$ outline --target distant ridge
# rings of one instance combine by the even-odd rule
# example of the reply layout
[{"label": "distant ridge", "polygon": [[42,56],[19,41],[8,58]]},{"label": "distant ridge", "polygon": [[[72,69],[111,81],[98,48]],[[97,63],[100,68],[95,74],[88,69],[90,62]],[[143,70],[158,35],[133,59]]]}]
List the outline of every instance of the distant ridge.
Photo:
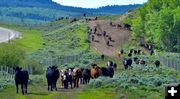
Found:
[{"label": "distant ridge", "polygon": [[50,21],[56,19],[60,17],[67,17],[82,16],[84,12],[85,13],[89,16],[97,16],[108,15],[121,14],[126,12],[131,9],[134,9],[141,6],[140,4],[130,5],[121,5],[106,6],[95,9],[89,8],[82,8],[78,7],[64,6],[55,2],[54,2],[51,0],[0,0],[0,21],[4,22],[25,23],[34,23],[33,20],[36,20],[36,23],[42,23]]}]

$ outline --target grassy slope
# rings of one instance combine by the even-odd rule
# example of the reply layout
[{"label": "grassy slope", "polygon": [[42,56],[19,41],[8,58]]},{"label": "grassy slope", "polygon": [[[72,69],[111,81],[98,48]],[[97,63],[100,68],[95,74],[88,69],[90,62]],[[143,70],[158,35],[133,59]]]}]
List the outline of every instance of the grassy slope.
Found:
[{"label": "grassy slope", "polygon": [[79,21],[72,23],[70,23],[71,19],[67,20],[61,20],[56,22],[50,23],[50,24],[43,27],[39,27],[40,29],[44,29],[43,32],[43,40],[44,38],[43,46],[40,50],[36,52],[31,56],[29,57],[34,58],[35,56],[35,58],[44,60],[49,59],[55,59],[58,57],[68,56],[72,55],[76,55],[84,51],[88,48],[88,45],[86,41],[87,37],[87,25],[83,22]]}]

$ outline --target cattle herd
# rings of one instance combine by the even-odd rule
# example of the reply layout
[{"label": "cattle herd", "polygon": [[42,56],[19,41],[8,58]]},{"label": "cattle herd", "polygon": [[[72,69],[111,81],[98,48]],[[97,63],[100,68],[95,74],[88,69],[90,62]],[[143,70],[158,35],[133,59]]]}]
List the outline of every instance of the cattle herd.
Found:
[{"label": "cattle herd", "polygon": [[[142,55],[140,54],[145,55],[145,53],[139,49],[138,50],[132,49],[130,49],[128,55],[128,57],[124,58],[123,61],[124,68],[125,70],[129,68],[127,67],[131,67],[132,69],[132,65],[133,61],[135,64],[139,64],[144,65],[146,64],[146,61],[144,59],[140,58],[140,56],[138,58],[138,55]],[[144,44],[140,46],[144,47],[147,52],[149,52],[150,55],[153,55],[154,54],[154,50],[152,45],[146,44]],[[155,67],[159,67],[160,66],[160,62],[161,61],[157,60],[153,63],[157,66]],[[124,54],[124,50],[121,50],[118,55],[119,57]],[[134,57],[131,56],[134,54]]]},{"label": "cattle herd", "polygon": [[[91,67],[92,68],[86,68],[72,67],[65,69],[60,70],[59,71],[58,66],[49,66],[46,71],[46,76],[48,88],[47,87],[48,91],[53,91],[54,88],[57,92],[57,83],[58,79],[60,79],[61,87],[65,89],[71,88],[78,88],[79,86],[79,84],[88,84],[90,81],[90,79],[94,79],[99,77],[100,76],[113,77],[114,75],[114,71],[116,70],[117,66],[116,62],[108,61],[106,67],[101,67],[96,64],[92,64]],[[18,94],[18,87],[19,83],[21,85],[22,93],[23,94],[27,94],[27,86],[29,78],[29,76],[28,71],[22,70],[23,69],[19,67],[15,67],[17,68],[14,68],[15,72],[15,79],[16,91]],[[128,57],[125,57],[123,60],[124,70],[128,69],[130,66],[132,69],[132,65],[133,61],[135,64],[142,64],[142,65],[146,64],[146,61],[137,56],[141,54],[145,54],[144,52],[140,50],[130,49],[128,55]],[[150,53],[151,56],[154,53],[153,48],[151,45],[148,45],[146,44],[142,46]],[[155,62],[156,67],[158,67],[160,66],[160,62],[161,61],[157,60]],[[121,49],[120,53],[122,56],[125,52],[126,51],[122,50]],[[105,55],[101,55],[101,59],[104,60]],[[135,57],[132,57],[134,53]]]},{"label": "cattle herd", "polygon": [[[46,71],[46,76],[48,88],[47,87],[48,91],[53,91],[54,88],[57,92],[57,83],[58,79],[60,79],[61,87],[65,89],[71,88],[78,88],[79,86],[79,84],[88,84],[90,81],[90,79],[94,79],[100,77],[98,76],[102,76],[111,77],[112,78],[117,67],[117,65],[115,62],[109,61],[108,61],[106,67],[101,67],[96,64],[92,64],[91,67],[92,68],[87,68],[71,67],[67,69],[58,70],[58,66],[49,66]],[[29,77],[28,71],[22,70],[23,69],[19,67],[15,67],[17,68],[14,68],[15,72],[15,79],[16,91],[18,94],[18,87],[19,83],[21,85],[22,93],[23,94],[27,94],[27,88]],[[129,68],[130,66],[132,69],[132,64],[133,62],[137,64],[146,64],[146,61],[137,56],[141,54],[145,54],[144,52],[139,49],[135,50],[136,49],[130,49],[128,53],[128,57],[124,57],[123,62],[124,68],[125,70]],[[107,46],[113,46],[109,43],[111,42],[115,42],[110,35],[108,35],[106,31],[102,31],[99,26],[95,26],[95,27],[91,29],[89,27],[89,42],[91,42],[96,41],[95,36],[95,35],[99,36],[103,36],[105,38]],[[153,46],[149,44],[142,44],[141,46],[145,48],[152,56],[154,52],[153,47]],[[157,60],[155,62],[156,67],[159,67],[161,61]],[[121,50],[118,55],[120,57],[126,52],[123,50]],[[117,25],[114,25],[111,21],[109,25],[113,27]],[[125,27],[125,28],[130,29],[130,26],[126,24]],[[105,55],[101,55],[101,59],[104,60]],[[97,33],[97,29],[98,29],[102,32],[101,33]],[[122,26],[118,24],[118,25],[116,26],[121,28]],[[135,56],[136,54],[136,57],[132,57],[134,53]],[[91,19],[87,19],[85,20],[91,21]],[[93,20],[97,20],[97,16],[96,18]]]},{"label": "cattle herd", "polygon": [[[46,71],[46,77],[47,81],[48,91],[53,91],[54,89],[57,91],[57,86],[58,79],[60,79],[61,85],[62,88],[67,89],[70,87],[71,89],[74,88],[78,88],[79,86],[79,84],[88,84],[90,81],[90,79],[94,79],[99,77],[100,76],[113,77],[115,69],[117,68],[117,64],[111,61],[108,61],[107,63],[107,67],[100,67],[96,64],[92,64],[91,67],[92,68],[85,68],[73,67],[66,69],[59,70],[58,67],[59,66],[49,66]],[[14,68],[15,72],[15,81],[17,92],[18,94],[18,87],[19,83],[21,85],[22,93],[23,94],[27,94],[27,86],[29,78],[29,76],[28,71],[22,70],[23,69],[19,67],[15,67],[17,68]]]},{"label": "cattle herd", "polygon": [[[88,40],[90,42],[99,42],[96,37],[103,37],[105,39],[107,47],[108,46],[113,46],[113,44],[112,43],[116,41],[112,39],[111,35],[107,35],[109,34],[105,31],[101,30],[100,26],[99,25],[98,23],[96,27],[95,25],[93,28],[90,29],[89,27],[88,35],[89,33]],[[97,29],[98,30],[100,30],[99,34],[98,32]]]}]

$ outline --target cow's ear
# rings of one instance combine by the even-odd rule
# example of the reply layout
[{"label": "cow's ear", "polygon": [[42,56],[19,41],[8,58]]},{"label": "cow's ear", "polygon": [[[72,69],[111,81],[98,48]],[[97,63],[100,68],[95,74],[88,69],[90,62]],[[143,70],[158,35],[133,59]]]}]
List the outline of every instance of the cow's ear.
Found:
[{"label": "cow's ear", "polygon": [[20,67],[19,70],[22,70],[22,67]]}]

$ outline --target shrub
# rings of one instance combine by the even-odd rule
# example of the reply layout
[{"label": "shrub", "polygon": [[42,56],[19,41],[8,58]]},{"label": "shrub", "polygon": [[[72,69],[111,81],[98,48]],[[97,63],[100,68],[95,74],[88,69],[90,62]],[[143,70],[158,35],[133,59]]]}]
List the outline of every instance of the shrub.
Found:
[{"label": "shrub", "polygon": [[11,67],[19,65],[22,59],[23,61],[25,54],[24,50],[21,49],[12,44],[2,44],[0,48],[0,65],[3,66],[7,66]]},{"label": "shrub", "polygon": [[179,72],[172,69],[167,68],[165,67],[157,68],[153,65],[144,66],[138,65],[137,66],[135,65],[132,69],[125,71],[120,72],[122,73],[116,74],[113,78],[99,77],[98,79],[92,80],[89,86],[94,88],[101,87],[112,87],[114,88],[119,86],[123,88],[127,88],[135,86],[146,86],[158,88],[162,88],[164,84],[176,83],[180,82],[180,74]]}]

